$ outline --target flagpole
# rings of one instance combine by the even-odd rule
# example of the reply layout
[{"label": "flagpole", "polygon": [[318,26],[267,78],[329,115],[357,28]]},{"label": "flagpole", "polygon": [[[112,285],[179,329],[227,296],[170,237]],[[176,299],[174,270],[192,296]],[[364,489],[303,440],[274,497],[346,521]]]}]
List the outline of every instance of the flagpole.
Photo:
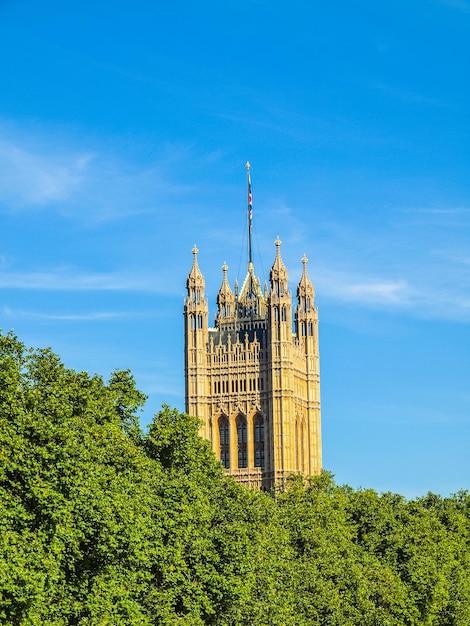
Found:
[{"label": "flagpole", "polygon": [[246,164],[247,185],[248,203],[248,260],[249,264],[252,264],[252,196],[251,185],[250,168],[250,164],[248,161]]}]

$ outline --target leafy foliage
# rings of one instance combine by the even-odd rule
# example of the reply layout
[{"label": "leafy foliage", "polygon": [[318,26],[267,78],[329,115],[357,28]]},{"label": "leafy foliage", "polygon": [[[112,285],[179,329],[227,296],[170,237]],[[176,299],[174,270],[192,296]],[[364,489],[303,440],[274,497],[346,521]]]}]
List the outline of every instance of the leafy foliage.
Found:
[{"label": "leafy foliage", "polygon": [[0,623],[7,625],[132,625],[284,626],[288,625],[439,626],[470,625],[470,495],[465,491],[447,499],[431,494],[411,502],[395,494],[337,486],[329,473],[309,479],[294,476],[282,490],[270,495],[242,488],[227,476],[198,432],[198,421],[164,405],[145,435],[139,428],[138,413],[145,400],[128,371],[115,371],[106,383],[101,377],[67,369],[51,350],[28,350],[13,334],[0,335]]}]

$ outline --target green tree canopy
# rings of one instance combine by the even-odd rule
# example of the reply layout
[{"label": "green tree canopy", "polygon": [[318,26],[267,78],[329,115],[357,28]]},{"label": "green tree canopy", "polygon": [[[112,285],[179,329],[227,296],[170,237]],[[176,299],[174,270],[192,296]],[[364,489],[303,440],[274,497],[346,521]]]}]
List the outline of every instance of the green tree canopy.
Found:
[{"label": "green tree canopy", "polygon": [[10,626],[120,625],[319,626],[451,626],[470,625],[470,495],[465,491],[446,499],[432,494],[409,502],[399,495],[337,486],[329,473],[309,478],[297,476],[271,495],[247,489],[228,478],[205,440],[198,436],[198,420],[164,405],[145,434],[139,427],[139,412],[145,400],[129,371],[114,371],[107,382],[98,376],[68,369],[50,349],[31,350],[10,333],[0,335],[0,623]]}]

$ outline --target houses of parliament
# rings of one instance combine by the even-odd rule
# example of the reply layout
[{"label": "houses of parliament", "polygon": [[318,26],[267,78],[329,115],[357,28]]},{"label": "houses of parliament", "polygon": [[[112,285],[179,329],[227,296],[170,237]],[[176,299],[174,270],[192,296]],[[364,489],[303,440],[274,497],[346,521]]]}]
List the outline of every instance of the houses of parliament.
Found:
[{"label": "houses of parliament", "polygon": [[318,474],[321,470],[320,376],[319,367],[318,320],[314,288],[307,270],[307,257],[302,258],[303,269],[294,301],[288,283],[288,272],[281,255],[281,241],[276,238],[274,259],[269,276],[269,284],[261,288],[252,260],[252,199],[250,167],[248,162],[246,166],[248,195],[248,262],[246,275],[241,288],[235,283],[233,291],[229,283],[227,264],[222,265],[222,281],[217,296],[217,309],[213,328],[209,326],[209,308],[205,293],[205,281],[198,262],[198,249],[194,245],[192,266],[187,279],[187,294],[184,304],[185,354],[185,394],[186,412],[201,419],[200,434],[211,442],[213,450],[227,471],[239,482],[248,486],[267,490],[284,482],[288,475],[298,473],[306,475]]}]

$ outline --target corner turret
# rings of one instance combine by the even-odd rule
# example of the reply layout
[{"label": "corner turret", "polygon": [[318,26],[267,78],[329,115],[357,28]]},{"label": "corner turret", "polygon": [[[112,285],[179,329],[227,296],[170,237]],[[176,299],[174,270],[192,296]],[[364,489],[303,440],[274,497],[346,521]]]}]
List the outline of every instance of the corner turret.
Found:
[{"label": "corner turret", "polygon": [[310,353],[314,348],[313,340],[316,344],[317,332],[317,325],[318,319],[317,312],[314,301],[315,293],[313,285],[308,274],[307,267],[308,259],[304,253],[302,260],[303,266],[303,270],[301,278],[297,287],[297,304],[295,312],[295,331],[299,341],[305,341],[305,347]]}]

